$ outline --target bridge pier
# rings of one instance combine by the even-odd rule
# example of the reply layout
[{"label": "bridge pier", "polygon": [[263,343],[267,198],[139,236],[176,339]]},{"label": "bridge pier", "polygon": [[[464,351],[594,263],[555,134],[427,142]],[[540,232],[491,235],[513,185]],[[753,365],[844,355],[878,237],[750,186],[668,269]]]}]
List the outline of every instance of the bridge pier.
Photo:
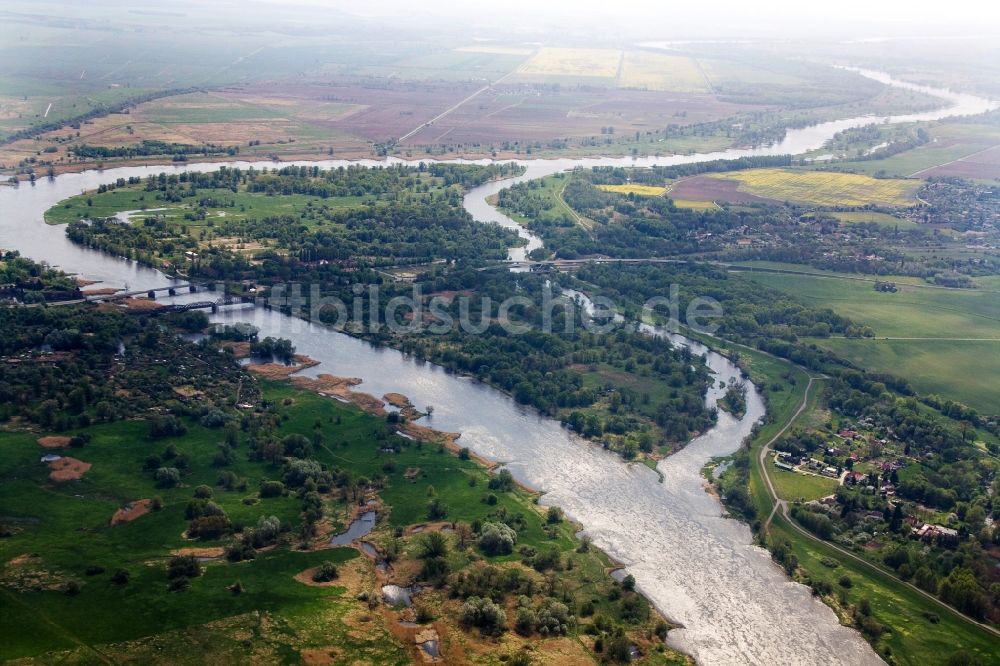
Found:
[{"label": "bridge pier", "polygon": [[168,289],[168,295],[172,296],[176,296],[176,289],[172,287]]},{"label": "bridge pier", "polygon": [[189,293],[196,293],[197,291],[197,286],[193,284],[192,284],[190,285],[189,286]]},{"label": "bridge pier", "polygon": [[156,295],[156,291],[152,289],[147,292],[148,299],[149,298],[155,301]]}]

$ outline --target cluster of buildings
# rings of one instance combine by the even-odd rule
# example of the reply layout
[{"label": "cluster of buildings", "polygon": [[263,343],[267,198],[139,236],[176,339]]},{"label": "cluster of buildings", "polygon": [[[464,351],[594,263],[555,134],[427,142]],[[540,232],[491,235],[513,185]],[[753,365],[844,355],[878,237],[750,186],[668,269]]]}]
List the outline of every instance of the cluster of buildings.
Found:
[{"label": "cluster of buildings", "polygon": [[921,523],[915,520],[913,525],[914,529],[911,533],[912,538],[928,541],[936,541],[957,542],[959,539],[959,533],[957,530],[939,525],[926,523]]}]

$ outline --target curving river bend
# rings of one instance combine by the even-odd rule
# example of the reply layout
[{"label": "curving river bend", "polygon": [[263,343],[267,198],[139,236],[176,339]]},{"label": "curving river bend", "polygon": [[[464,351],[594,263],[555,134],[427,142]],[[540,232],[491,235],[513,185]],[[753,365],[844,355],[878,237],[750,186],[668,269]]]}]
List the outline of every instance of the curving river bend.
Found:
[{"label": "curving river bend", "polygon": [[[720,503],[704,491],[700,470],[711,458],[734,452],[765,411],[759,392],[750,386],[747,414],[740,420],[720,411],[717,425],[657,466],[665,481],[643,465],[624,463],[620,458],[573,436],[556,422],[518,404],[501,392],[386,348],[378,348],[335,331],[258,308],[246,307],[220,311],[214,321],[251,321],[265,334],[292,339],[298,350],[322,363],[306,372],[364,377],[362,389],[377,396],[392,391],[404,393],[419,407],[431,404],[436,408],[428,424],[442,430],[461,432],[463,445],[488,458],[506,462],[518,480],[546,492],[542,503],[558,505],[583,526],[595,545],[623,563],[640,588],[663,613],[686,628],[670,631],[668,642],[704,664],[841,664],[850,665],[883,663],[856,631],[840,626],[833,611],[812,597],[808,588],[789,581],[764,550],[753,545],[748,526],[722,516]],[[109,285],[143,289],[167,285],[172,281],[156,270],[69,243],[62,228],[43,224],[43,212],[58,201],[117,178],[184,170],[211,171],[220,165],[208,163],[182,166],[132,167],[68,174],[15,188],[0,188],[0,246]],[[529,245],[511,251],[511,259],[521,259],[542,242],[485,202],[487,197],[514,183],[578,167],[670,165],[754,155],[799,154],[819,147],[837,131],[881,120],[868,116],[824,123],[788,132],[784,141],[769,147],[670,157],[527,160],[523,176],[480,186],[466,194],[465,206],[475,219],[517,229]],[[909,122],[980,113],[1000,105],[974,96],[916,86],[948,103],[937,111],[887,118],[888,122]],[[724,382],[740,371],[725,358],[679,336],[671,336],[677,344],[689,345]],[[880,73],[858,70],[862,74],[891,85],[914,87]],[[348,164],[343,160],[309,162],[329,168]],[[238,162],[233,166],[274,166],[269,162]],[[705,399],[713,405],[721,390],[713,387]],[[368,160],[360,163],[377,167],[387,162]],[[647,327],[649,334],[666,334]]]}]

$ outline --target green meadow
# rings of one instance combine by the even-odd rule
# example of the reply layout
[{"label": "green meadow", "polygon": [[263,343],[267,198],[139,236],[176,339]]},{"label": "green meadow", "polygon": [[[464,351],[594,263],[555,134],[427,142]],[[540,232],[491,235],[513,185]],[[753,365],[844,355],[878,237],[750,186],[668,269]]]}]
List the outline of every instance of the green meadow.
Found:
[{"label": "green meadow", "polygon": [[917,223],[907,219],[900,218],[890,214],[873,211],[846,211],[844,212],[835,212],[829,213],[834,217],[840,221],[848,224],[869,223],[873,223],[886,228],[902,230],[913,230],[920,227]]},{"label": "green meadow", "polygon": [[[405,663],[405,652],[387,636],[359,637],[339,621],[357,602],[340,597],[344,588],[315,588],[296,583],[292,576],[327,559],[339,564],[359,555],[352,547],[303,551],[280,545],[248,562],[209,561],[184,592],[168,592],[166,564],[172,549],[220,546],[223,542],[185,540],[185,509],[197,485],[213,486],[214,500],[236,525],[253,525],[259,517],[275,515],[295,534],[300,520],[301,501],[293,494],[274,498],[258,498],[261,481],[281,478],[281,465],[248,460],[245,441],[239,444],[235,462],[224,468],[247,480],[246,490],[227,490],[215,484],[220,470],[211,463],[223,433],[189,422],[187,435],[150,441],[144,421],[120,421],[86,428],[92,439],[87,445],[62,452],[93,465],[80,481],[50,482],[36,433],[0,432],[0,518],[7,536],[0,543],[0,660],[21,658],[55,650],[115,650],[110,644],[181,630],[215,636],[205,625],[257,612],[269,613],[290,632],[281,650],[336,643],[348,653],[379,663]],[[372,538],[384,538],[391,527],[423,522],[430,496],[438,497],[448,506],[448,519],[472,522],[499,510],[523,514],[526,523],[518,542],[537,547],[550,544],[572,553],[575,543],[569,522],[544,530],[544,517],[533,505],[533,496],[523,491],[504,492],[487,490],[488,472],[472,460],[464,460],[429,444],[408,443],[396,454],[383,453],[374,434],[385,421],[333,400],[265,381],[265,398],[278,406],[279,436],[296,433],[323,439],[313,458],[328,466],[347,470],[355,478],[386,474],[386,486],[380,493],[389,514]],[[191,459],[178,488],[158,488],[143,464],[149,454],[161,454],[169,446]],[[128,523],[110,526],[112,514],[127,502],[160,496],[163,506]],[[600,581],[607,558],[594,552],[580,559],[580,577]],[[325,509],[338,529],[345,524],[348,506],[328,496]],[[121,568],[131,576],[126,584],[114,583],[110,576]],[[76,595],[63,591],[70,580],[80,585]],[[235,596],[228,587],[239,580],[245,589]],[[495,492],[495,505],[483,500]],[[317,624],[318,613],[330,620]]]},{"label": "green meadow", "polygon": [[783,290],[812,306],[827,307],[861,324],[871,326],[876,333],[873,339],[816,338],[811,341],[838,354],[862,367],[890,373],[908,379],[918,391],[958,401],[987,413],[995,413],[1000,403],[1000,385],[994,380],[1000,373],[1000,294],[992,282],[987,281],[977,290],[947,289],[898,283],[898,293],[876,292],[873,287],[874,278],[859,279],[855,276],[792,275],[768,273],[744,273],[748,278],[765,285]]},{"label": "green meadow", "polygon": [[872,175],[879,174],[903,177],[966,157],[1000,142],[1000,130],[994,125],[944,121],[933,125],[929,129],[932,138],[931,142],[883,159],[838,162],[838,167],[854,172]]},{"label": "green meadow", "polygon": [[906,378],[919,393],[936,394],[968,405],[984,413],[996,413],[1000,394],[997,379],[1000,368],[1000,340],[984,342],[949,340],[863,340],[830,339],[816,341],[819,345],[832,351],[861,367],[881,369]]}]

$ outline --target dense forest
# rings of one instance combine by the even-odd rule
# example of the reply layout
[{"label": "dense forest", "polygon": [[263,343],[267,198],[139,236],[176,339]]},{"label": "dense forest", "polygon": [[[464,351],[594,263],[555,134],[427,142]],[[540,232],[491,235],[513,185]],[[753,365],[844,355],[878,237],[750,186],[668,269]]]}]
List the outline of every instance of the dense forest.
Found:
[{"label": "dense forest", "polygon": [[75,145],[70,148],[70,152],[75,156],[82,159],[130,158],[167,155],[174,156],[175,161],[180,161],[189,156],[227,155],[234,156],[239,154],[239,148],[234,146],[226,146],[211,144],[196,145],[150,140],[144,140],[138,144],[127,146],[110,147],[81,144]]},{"label": "dense forest", "polygon": [[62,272],[22,257],[15,251],[4,252],[0,249],[0,299],[5,298],[15,299],[22,303],[39,303],[48,301],[69,300],[78,298],[80,294],[79,286],[76,281]]},{"label": "dense forest", "polygon": [[[654,298],[671,299],[671,287],[677,290],[678,310],[684,314],[695,298],[712,298],[722,306],[722,314],[712,322],[719,337],[764,347],[781,356],[796,355],[792,360],[808,367],[824,362],[821,351],[796,343],[799,337],[823,337],[834,335],[853,337],[872,336],[872,329],[857,324],[827,308],[812,308],[804,305],[785,293],[766,288],[709,264],[691,262],[686,264],[631,265],[607,263],[583,265],[576,274],[579,280],[599,288],[600,292],[615,301],[631,319],[639,317],[646,302]],[[665,320],[671,313],[657,308],[652,314]]]},{"label": "dense forest", "polygon": [[[144,318],[94,306],[84,305],[53,308],[0,308],[0,357],[0,420],[19,418],[58,432],[86,426],[93,422],[107,422],[147,414],[151,408],[163,405],[178,414],[199,415],[214,404],[229,405],[235,398],[241,375],[232,358],[211,347],[186,343],[163,324],[173,325],[175,331],[207,327],[207,318],[199,312],[156,319]],[[250,400],[256,391],[250,382],[241,389],[243,399]]]},{"label": "dense forest", "polygon": [[[358,302],[353,282],[327,282],[318,294],[301,293],[301,305],[290,305],[298,295],[277,290],[262,297],[264,303],[292,315],[315,319],[380,344],[389,345],[436,363],[453,372],[469,374],[504,391],[627,458],[669,452],[715,421],[713,412],[705,407],[704,396],[709,380],[705,365],[687,350],[620,325],[609,332],[593,331],[590,319],[576,302],[560,295],[561,286],[542,274],[515,274],[504,270],[478,270],[467,264],[421,272],[415,284],[386,281]],[[342,313],[322,305],[313,308],[313,296],[359,304]],[[392,323],[386,319],[390,304],[402,297],[412,304],[395,312]]]},{"label": "dense forest", "polygon": [[[544,276],[495,272],[458,271],[436,278],[426,286],[434,292],[461,291],[475,295],[476,309],[470,309],[470,320],[483,329],[481,333],[455,325],[447,335],[403,335],[396,343],[403,349],[458,372],[467,373],[504,390],[519,400],[563,421],[569,427],[630,459],[641,453],[661,453],[686,441],[693,433],[702,431],[715,420],[703,399],[709,380],[705,365],[685,348],[674,348],[669,341],[640,334],[625,326],[608,333],[594,333],[585,328],[583,310],[567,299],[554,306],[550,330],[545,329],[544,289],[551,289],[558,295],[558,285],[551,285]],[[511,316],[532,329],[523,335],[512,335],[502,326],[488,323],[497,320],[499,304],[516,296],[527,299],[534,305],[512,308]],[[461,320],[461,301],[451,302],[449,315]],[[482,307],[482,298],[489,299],[489,310]]]},{"label": "dense forest", "polygon": [[[116,218],[77,221],[69,225],[68,234],[73,241],[194,276],[227,280],[286,276],[305,267],[318,268],[329,275],[338,275],[361,268],[459,260],[479,262],[506,257],[507,248],[518,243],[516,235],[497,226],[475,223],[461,206],[461,190],[513,171],[515,167],[504,165],[477,167],[454,165],[376,168],[355,167],[325,170],[315,167],[286,167],[272,172],[223,168],[206,174],[154,175],[141,184],[123,182],[103,187],[87,201],[101,206],[102,199],[133,193],[149,208],[176,208],[177,212],[150,214],[132,224],[120,224]],[[286,213],[282,198],[296,196],[297,215]]]}]

